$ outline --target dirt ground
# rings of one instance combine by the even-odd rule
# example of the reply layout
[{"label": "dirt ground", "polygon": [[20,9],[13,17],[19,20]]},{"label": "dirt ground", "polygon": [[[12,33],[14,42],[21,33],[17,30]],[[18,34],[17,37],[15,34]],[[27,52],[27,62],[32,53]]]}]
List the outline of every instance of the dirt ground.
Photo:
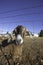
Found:
[{"label": "dirt ground", "polygon": [[[33,38],[28,37],[24,39],[24,43],[21,45],[16,45],[13,43],[9,44],[6,46],[5,47],[1,46],[0,47],[0,65],[43,65],[43,37],[36,37],[38,38],[33,37]],[[0,42],[0,44],[2,40],[1,38]]]}]

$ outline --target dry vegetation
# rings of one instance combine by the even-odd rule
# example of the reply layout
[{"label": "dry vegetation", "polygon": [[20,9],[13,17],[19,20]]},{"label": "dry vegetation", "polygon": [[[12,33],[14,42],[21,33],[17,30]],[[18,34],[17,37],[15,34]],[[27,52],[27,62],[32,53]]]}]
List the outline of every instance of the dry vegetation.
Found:
[{"label": "dry vegetation", "polygon": [[27,39],[26,39],[24,44],[23,51],[23,61],[24,65],[43,65],[43,38],[32,38],[34,39],[29,38]]},{"label": "dry vegetation", "polygon": [[[32,38],[26,38],[24,39],[24,43],[25,44],[21,45],[16,46],[16,45],[12,43],[7,45],[8,46],[2,47],[1,45],[0,50],[0,65],[43,65],[43,37],[39,38],[41,37],[35,38],[35,36],[32,40]],[[0,42],[2,40],[1,38]]]}]

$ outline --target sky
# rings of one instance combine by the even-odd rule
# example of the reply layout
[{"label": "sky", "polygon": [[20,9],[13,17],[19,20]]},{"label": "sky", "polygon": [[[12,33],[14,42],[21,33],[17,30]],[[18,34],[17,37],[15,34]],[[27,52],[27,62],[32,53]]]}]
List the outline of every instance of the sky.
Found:
[{"label": "sky", "polygon": [[43,0],[0,0],[0,33],[6,32],[9,31],[7,32],[12,32],[16,26],[17,27],[19,25],[23,25],[27,30],[33,32],[31,33],[35,33],[35,34],[40,32],[41,28],[43,31]]}]

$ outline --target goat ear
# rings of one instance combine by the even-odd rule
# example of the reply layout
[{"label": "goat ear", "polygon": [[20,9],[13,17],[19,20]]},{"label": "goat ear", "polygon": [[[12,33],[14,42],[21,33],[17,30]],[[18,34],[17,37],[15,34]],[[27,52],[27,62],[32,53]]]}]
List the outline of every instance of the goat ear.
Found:
[{"label": "goat ear", "polygon": [[24,28],[24,32],[26,33],[26,28]]},{"label": "goat ear", "polygon": [[25,38],[26,32],[26,28],[23,28],[23,38]]},{"label": "goat ear", "polygon": [[16,34],[17,33],[17,29],[16,28],[13,30],[13,34]]}]

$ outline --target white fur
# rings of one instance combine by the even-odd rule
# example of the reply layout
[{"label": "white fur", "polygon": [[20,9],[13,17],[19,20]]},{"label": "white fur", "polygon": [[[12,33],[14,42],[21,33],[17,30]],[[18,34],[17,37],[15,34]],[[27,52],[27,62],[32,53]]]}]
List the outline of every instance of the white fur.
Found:
[{"label": "white fur", "polygon": [[[23,42],[23,39],[20,34],[18,35],[17,36],[16,41],[20,42],[19,43],[20,44],[24,43]],[[21,40],[22,41],[20,41],[20,40]]]}]

